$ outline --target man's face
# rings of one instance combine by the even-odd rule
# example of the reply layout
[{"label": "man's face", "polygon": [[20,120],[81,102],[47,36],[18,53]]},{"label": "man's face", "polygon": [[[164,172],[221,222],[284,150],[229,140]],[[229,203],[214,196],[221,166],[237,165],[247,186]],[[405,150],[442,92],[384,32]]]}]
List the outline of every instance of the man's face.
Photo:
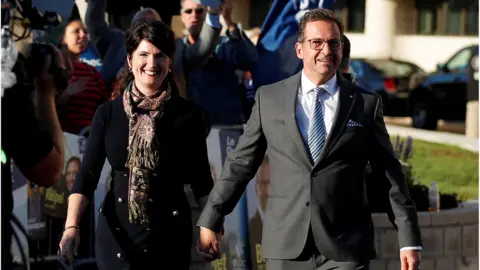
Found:
[{"label": "man's face", "polygon": [[311,74],[317,78],[321,78],[332,77],[335,73],[339,65],[342,58],[342,50],[341,35],[338,27],[335,23],[327,21],[315,21],[306,23],[304,34],[304,40],[300,41],[296,44],[296,49],[298,58],[302,59],[304,64],[304,68],[307,74]]},{"label": "man's face", "polygon": [[264,162],[260,167],[257,174],[255,188],[258,200],[260,201],[260,205],[262,209],[262,211],[265,211],[266,206],[268,198],[268,191],[270,180],[270,166],[268,162]]},{"label": "man's face", "polygon": [[206,17],[206,11],[207,11],[206,7],[202,5],[191,0],[184,0],[182,6],[181,15],[181,19],[185,27],[191,35],[197,35],[200,33],[201,29]]},{"label": "man's face", "polygon": [[66,169],[66,182],[68,190],[71,191],[75,180],[76,173],[78,172],[80,165],[77,161],[73,161],[69,163]]}]

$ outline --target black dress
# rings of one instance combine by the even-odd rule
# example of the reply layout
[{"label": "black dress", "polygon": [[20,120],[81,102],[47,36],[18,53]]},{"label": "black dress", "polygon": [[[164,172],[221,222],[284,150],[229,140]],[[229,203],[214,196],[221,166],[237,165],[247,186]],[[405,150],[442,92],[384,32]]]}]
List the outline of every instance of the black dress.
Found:
[{"label": "black dress", "polygon": [[157,136],[160,142],[162,155],[159,168],[150,188],[149,224],[141,225],[131,224],[128,219],[127,197],[129,172],[125,166],[127,154],[129,127],[121,96],[100,106],[95,115],[80,169],[77,175],[72,193],[80,193],[91,199],[97,185],[106,157],[112,167],[112,179],[109,190],[102,204],[96,231],[95,255],[99,269],[189,269],[192,238],[192,225],[190,209],[184,190],[184,184],[190,184],[193,192],[197,198],[207,196],[213,187],[213,183],[208,160],[206,141],[206,129],[202,110],[191,102],[179,97],[173,97],[166,105],[164,115],[157,124]]}]

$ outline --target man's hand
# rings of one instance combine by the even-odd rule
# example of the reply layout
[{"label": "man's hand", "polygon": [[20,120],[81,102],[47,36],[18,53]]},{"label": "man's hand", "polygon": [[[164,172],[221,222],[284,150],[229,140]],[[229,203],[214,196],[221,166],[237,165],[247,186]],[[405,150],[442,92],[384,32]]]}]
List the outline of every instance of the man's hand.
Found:
[{"label": "man's hand", "polygon": [[198,252],[200,253],[208,259],[211,260],[215,260],[219,258],[220,258],[221,254],[220,253],[220,247],[221,235],[216,233],[213,231],[209,229],[202,227],[200,229],[200,233],[198,245]]},{"label": "man's hand", "polygon": [[404,250],[400,252],[401,270],[415,270],[420,269],[421,253],[419,250]]},{"label": "man's hand", "polygon": [[232,15],[233,5],[231,0],[226,0],[223,2],[222,9],[222,16],[226,24],[230,31],[233,31],[236,26],[232,19]]}]

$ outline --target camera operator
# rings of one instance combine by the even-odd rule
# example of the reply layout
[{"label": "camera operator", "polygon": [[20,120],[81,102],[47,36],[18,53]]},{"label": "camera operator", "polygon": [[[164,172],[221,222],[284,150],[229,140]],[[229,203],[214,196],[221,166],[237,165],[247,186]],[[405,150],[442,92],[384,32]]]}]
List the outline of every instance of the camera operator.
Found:
[{"label": "camera operator", "polygon": [[[27,58],[32,56],[18,53],[16,62],[12,70],[16,77],[16,84],[4,90],[1,102],[1,120],[2,136],[1,140],[2,152],[2,179],[1,183],[2,195],[2,248],[1,269],[12,269],[11,241],[13,233],[11,222],[13,207],[11,164],[15,164],[29,181],[42,186],[48,187],[59,181],[61,176],[64,157],[64,145],[62,132],[56,111],[55,100],[57,89],[54,77],[51,73],[52,65],[65,70],[65,62],[60,52],[55,46],[45,45],[51,47],[50,54],[43,55],[43,64],[32,80],[27,70],[32,63],[27,63]],[[12,46],[17,46],[12,41]]]}]

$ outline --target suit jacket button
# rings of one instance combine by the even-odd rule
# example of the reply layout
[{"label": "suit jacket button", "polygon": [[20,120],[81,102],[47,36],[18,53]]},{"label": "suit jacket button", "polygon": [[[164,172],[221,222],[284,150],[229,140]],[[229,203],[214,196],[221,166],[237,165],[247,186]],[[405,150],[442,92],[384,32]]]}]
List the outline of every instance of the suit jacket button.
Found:
[{"label": "suit jacket button", "polygon": [[120,231],[120,228],[118,227],[114,228],[118,231]]},{"label": "suit jacket button", "polygon": [[306,202],[305,204],[308,208],[310,206],[310,202]]},{"label": "suit jacket button", "polygon": [[143,252],[146,253],[148,252],[148,249],[144,249]]},{"label": "suit jacket button", "polygon": [[148,200],[149,202],[153,202],[153,199],[149,198]]},{"label": "suit jacket button", "polygon": [[127,175],[129,174],[124,174],[125,177],[129,176]]},{"label": "suit jacket button", "polygon": [[121,253],[117,253],[117,256],[119,259],[123,259],[123,254]]},{"label": "suit jacket button", "polygon": [[119,204],[120,203],[124,202],[123,201],[123,200],[120,196],[118,199]]},{"label": "suit jacket button", "polygon": [[173,216],[177,216],[178,215],[178,211],[173,211],[172,214]]}]

